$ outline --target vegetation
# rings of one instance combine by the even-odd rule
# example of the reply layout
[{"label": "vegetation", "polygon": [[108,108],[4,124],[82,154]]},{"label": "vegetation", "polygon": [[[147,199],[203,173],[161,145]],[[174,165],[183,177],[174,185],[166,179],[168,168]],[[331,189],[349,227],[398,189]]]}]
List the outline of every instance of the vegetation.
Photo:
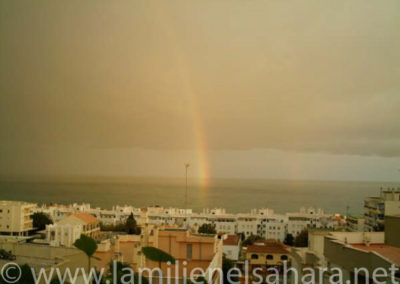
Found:
[{"label": "vegetation", "polygon": [[101,231],[108,232],[125,232],[126,230],[125,223],[121,223],[114,225],[106,225],[102,223],[101,222],[100,227]]},{"label": "vegetation", "polygon": [[56,277],[51,280],[50,284],[62,284],[57,275]]},{"label": "vegetation", "polygon": [[[133,271],[129,265],[130,264],[120,262],[116,262],[116,266],[114,270],[114,264],[112,261],[109,265],[109,269],[110,273],[104,278],[102,279],[102,283],[114,284],[131,283],[137,283],[148,284],[149,282],[143,275],[139,281],[139,275],[137,274],[133,274]],[[116,275],[113,274],[115,273]]]},{"label": "vegetation", "polygon": [[82,234],[79,239],[76,240],[74,244],[75,247],[82,251],[87,255],[88,259],[88,273],[89,273],[91,266],[91,258],[95,258],[93,256],[97,249],[97,244],[95,240],[87,236]]},{"label": "vegetation", "polygon": [[305,229],[302,231],[295,237],[294,242],[294,246],[297,247],[307,247],[308,245],[308,231],[309,230]]},{"label": "vegetation", "polygon": [[49,215],[46,214],[41,212],[35,212],[31,217],[31,218],[33,221],[33,227],[37,230],[43,230],[46,228],[46,224],[47,225],[53,224],[53,222],[49,216]]},{"label": "vegetation", "polygon": [[127,219],[125,224],[126,232],[129,234],[133,234],[137,235],[140,234],[140,228],[138,227],[135,219],[133,213],[131,213],[129,217]]},{"label": "vegetation", "polygon": [[5,251],[7,250],[1,249],[0,250],[0,259],[5,260],[15,260],[16,257],[10,252]]},{"label": "vegetation", "polygon": [[257,240],[261,240],[264,238],[260,237],[262,236],[256,235],[251,234],[248,238],[243,241],[242,246],[246,246],[253,245]]},{"label": "vegetation", "polygon": [[285,238],[284,240],[284,244],[288,245],[289,246],[293,246],[294,244],[294,238],[292,234],[288,233]]},{"label": "vegetation", "polygon": [[374,227],[374,231],[378,232],[382,232],[386,230],[385,229],[384,224],[380,223],[379,223],[375,226]]},{"label": "vegetation", "polygon": [[198,233],[205,234],[216,234],[216,229],[215,225],[209,224],[202,224],[199,228]]},{"label": "vegetation", "polygon": [[[30,284],[35,283],[32,271],[29,265],[25,264],[21,266],[20,265],[21,272],[18,271],[18,269],[9,269],[5,274],[0,277],[0,283],[3,284],[9,283],[24,284]],[[20,276],[20,277],[17,282],[15,280]],[[6,280],[9,279],[8,281]]]},{"label": "vegetation", "polygon": [[143,246],[142,251],[146,258],[152,261],[157,262],[158,262],[160,270],[161,268],[162,261],[163,262],[170,262],[171,264],[175,264],[175,258],[169,254],[165,252],[164,251],[154,247],[144,247]]},{"label": "vegetation", "polygon": [[137,223],[134,217],[133,213],[130,214],[130,215],[125,222],[126,223],[122,223],[115,225],[105,225],[101,224],[101,231],[123,232],[125,232],[128,234],[133,234],[138,235],[142,232],[139,226],[137,226]]},{"label": "vegetation", "polygon": [[183,279],[182,283],[191,284],[208,284],[207,280],[202,276],[198,276],[200,277],[196,277],[198,278],[194,280],[196,281],[191,281],[191,280],[187,278],[183,278]]},{"label": "vegetation", "polygon": [[[227,274],[228,276],[228,271],[234,267],[234,263],[231,259],[227,258],[226,257],[224,253],[223,255],[222,264],[223,280],[223,284],[228,284],[232,283],[228,280]],[[238,279],[233,279],[233,277],[232,276],[230,280],[234,282],[238,282]]]}]

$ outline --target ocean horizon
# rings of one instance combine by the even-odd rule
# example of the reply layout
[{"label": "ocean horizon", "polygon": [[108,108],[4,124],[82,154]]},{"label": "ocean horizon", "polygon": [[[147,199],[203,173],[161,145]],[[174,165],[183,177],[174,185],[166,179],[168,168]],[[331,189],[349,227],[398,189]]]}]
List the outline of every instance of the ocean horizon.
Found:
[{"label": "ocean horizon", "polygon": [[[230,213],[236,213],[247,212],[255,208],[269,208],[278,213],[295,212],[302,207],[308,207],[321,208],[330,213],[345,213],[348,206],[348,212],[355,215],[362,214],[364,198],[379,195],[380,188],[397,188],[400,183],[388,182],[335,181],[305,180],[241,179],[237,178],[225,179],[212,179],[209,187],[203,187],[197,179],[189,179],[188,194],[188,207],[199,213],[205,208],[224,208]],[[32,202],[40,204],[49,203],[69,204],[74,203],[89,203],[94,207],[111,208],[116,205],[131,205],[136,207],[159,206],[185,208],[185,186],[184,179],[178,178],[146,178],[74,178],[4,179],[0,180],[0,200],[16,200]]]}]

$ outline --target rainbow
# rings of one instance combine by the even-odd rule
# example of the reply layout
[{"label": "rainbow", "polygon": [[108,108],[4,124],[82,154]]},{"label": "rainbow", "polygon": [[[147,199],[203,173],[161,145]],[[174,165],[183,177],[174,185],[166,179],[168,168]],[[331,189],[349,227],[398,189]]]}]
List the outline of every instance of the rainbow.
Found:
[{"label": "rainbow", "polygon": [[191,73],[187,63],[187,57],[185,53],[178,43],[179,41],[174,31],[171,18],[166,15],[166,11],[168,11],[168,6],[163,3],[168,3],[168,1],[160,1],[155,4],[154,11],[155,11],[154,16],[159,17],[159,22],[162,23],[161,27],[166,35],[170,38],[172,42],[176,43],[173,47],[175,52],[175,56],[177,60],[179,78],[182,84],[184,93],[187,95],[190,102],[190,111],[192,115],[193,129],[193,137],[195,138],[196,158],[197,161],[189,161],[197,171],[196,175],[200,180],[200,185],[206,190],[210,184],[210,171],[209,166],[208,151],[203,119],[197,100],[197,96],[192,85]]},{"label": "rainbow", "polygon": [[200,180],[200,185],[204,188],[208,188],[210,184],[210,175],[207,142],[204,128],[204,124],[202,116],[198,106],[197,96],[193,89],[190,76],[189,68],[187,68],[186,59],[183,55],[183,52],[179,52],[178,61],[179,67],[180,79],[183,85],[185,94],[187,94],[190,102],[190,113],[192,114],[193,132],[193,136],[195,139],[196,159],[197,165],[193,165],[197,170],[197,176]]},{"label": "rainbow", "polygon": [[194,135],[196,143],[196,151],[198,166],[198,175],[200,179],[203,188],[208,188],[210,184],[210,175],[208,155],[206,135],[205,136],[204,126],[202,118],[201,113],[198,109],[198,105],[194,99],[196,99],[194,92],[193,94],[194,98],[191,105],[193,117],[193,125]]}]

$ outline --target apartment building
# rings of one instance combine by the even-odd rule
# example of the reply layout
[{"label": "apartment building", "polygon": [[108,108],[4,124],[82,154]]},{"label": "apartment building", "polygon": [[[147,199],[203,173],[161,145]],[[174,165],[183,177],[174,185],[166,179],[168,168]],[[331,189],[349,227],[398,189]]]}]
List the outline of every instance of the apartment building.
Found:
[{"label": "apartment building", "polygon": [[318,275],[317,276],[314,282],[319,284],[326,283],[331,283],[328,278],[329,276],[326,272],[320,280],[319,274],[326,269],[328,264],[324,254],[325,237],[329,235],[331,231],[320,229],[312,229],[308,231],[308,247],[291,247],[291,267],[297,271],[296,275],[295,273],[291,274],[290,277],[291,283],[298,283],[300,278],[301,280],[305,275],[310,273],[310,269],[314,271],[314,275]]},{"label": "apartment building", "polygon": [[258,231],[259,219],[257,215],[249,214],[238,214],[237,217],[237,233],[242,233],[245,237],[246,238],[250,236],[251,235],[257,235]]},{"label": "apartment building", "polygon": [[254,209],[247,213],[229,214],[224,208],[209,209],[205,209],[200,213],[195,213],[190,209],[166,208],[157,206],[144,208],[137,208],[130,206],[115,206],[111,210],[98,208],[93,208],[88,204],[74,204],[70,205],[54,205],[42,207],[36,210],[49,214],[55,222],[57,222],[73,213],[82,212],[86,212],[98,218],[104,224],[116,224],[124,222],[132,212],[139,226],[147,223],[160,226],[164,225],[195,229],[199,227],[203,224],[213,224],[218,233],[226,233],[231,235],[238,234],[243,234],[245,238],[254,235],[259,235],[266,239],[274,239],[283,241],[288,232],[295,236],[303,230],[307,228],[333,228],[335,222],[334,215],[325,213],[322,209],[307,208],[309,209],[301,208],[299,212],[283,214],[277,214],[271,209],[266,208],[260,209]]},{"label": "apartment building", "polygon": [[257,234],[265,239],[272,239],[282,241],[285,239],[287,232],[287,227],[288,219],[286,216],[278,215],[274,215],[269,217],[259,219],[258,226]]},{"label": "apartment building", "polygon": [[[328,264],[328,269],[336,268],[342,270],[343,279],[344,283],[398,283],[400,280],[400,273],[398,273],[400,266],[400,248],[397,243],[390,240],[398,240],[400,229],[400,217],[396,217],[391,231],[379,232],[333,232],[325,237],[324,254]],[[382,274],[374,280],[372,279],[374,271],[384,269],[387,271],[393,266],[398,272],[391,277],[390,272],[383,276]],[[356,269],[361,267],[364,268],[356,273]]]},{"label": "apartment building", "polygon": [[400,189],[389,189],[383,190],[381,187],[380,197],[369,197],[364,200],[364,209],[365,227],[365,231],[383,231],[384,227],[384,221],[386,215],[393,215],[400,214]]},{"label": "apartment building", "polygon": [[364,226],[365,224],[365,220],[363,216],[349,215],[346,218],[346,231],[353,232],[361,232],[365,230]]},{"label": "apartment building", "polygon": [[[378,280],[381,282],[373,282],[371,278],[375,269],[387,269],[393,265],[399,272],[400,260],[400,215],[396,216],[387,216],[387,223],[385,227],[385,232],[337,232],[322,230],[309,230],[309,246],[305,248],[291,248],[292,267],[297,270],[298,279],[301,279],[310,269],[314,270],[314,275],[321,275],[324,277],[316,279],[316,283],[331,283],[330,278],[334,273],[337,274],[337,269],[341,271],[343,283],[398,283],[400,279],[400,273],[395,274],[395,282],[389,277],[384,277]],[[355,273],[355,268],[366,268],[367,274],[363,269],[357,276]],[[292,274],[291,283],[296,283],[296,280]],[[304,271],[305,268],[309,270]]]},{"label": "apartment building", "polygon": [[209,217],[209,222],[215,226],[217,232],[225,233],[230,234],[235,234],[237,231],[236,216],[227,214],[225,215],[213,216]]},{"label": "apartment building", "polygon": [[125,222],[131,213],[133,213],[138,224],[141,224],[146,222],[147,215],[145,213],[143,209],[125,205],[126,206],[115,206],[111,209],[103,209],[99,207],[94,208],[89,204],[85,203],[81,204],[73,203],[74,204],[66,205],[56,204],[44,205],[35,209],[35,212],[42,212],[48,215],[55,223],[61,220],[74,213],[81,212],[85,212],[90,214],[98,218],[101,223],[107,225],[114,225],[119,224]]},{"label": "apartment building", "polygon": [[31,216],[36,205],[37,204],[15,201],[0,201],[0,234],[5,235],[17,236],[21,236],[28,235],[29,231],[33,230],[33,224]]},{"label": "apartment building", "polygon": [[301,207],[300,212],[291,213],[287,213],[288,221],[287,233],[294,235],[292,236],[297,236],[300,232],[308,228],[333,228],[335,223],[333,214],[326,213],[321,209],[307,208],[307,209]]}]

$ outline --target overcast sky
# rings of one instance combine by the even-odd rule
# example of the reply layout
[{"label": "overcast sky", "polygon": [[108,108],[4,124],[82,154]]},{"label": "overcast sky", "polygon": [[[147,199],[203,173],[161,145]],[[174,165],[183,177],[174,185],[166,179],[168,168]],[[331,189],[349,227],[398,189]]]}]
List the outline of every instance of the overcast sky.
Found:
[{"label": "overcast sky", "polygon": [[271,1],[175,1],[12,1],[0,0],[0,175],[182,176],[184,161],[192,162],[193,176],[198,172],[199,138],[204,141],[211,177],[220,177],[369,180],[400,180],[400,1],[333,0]]}]

